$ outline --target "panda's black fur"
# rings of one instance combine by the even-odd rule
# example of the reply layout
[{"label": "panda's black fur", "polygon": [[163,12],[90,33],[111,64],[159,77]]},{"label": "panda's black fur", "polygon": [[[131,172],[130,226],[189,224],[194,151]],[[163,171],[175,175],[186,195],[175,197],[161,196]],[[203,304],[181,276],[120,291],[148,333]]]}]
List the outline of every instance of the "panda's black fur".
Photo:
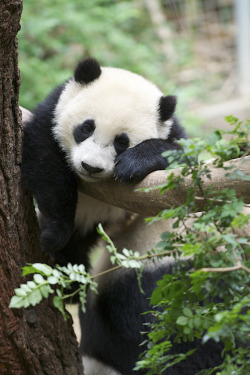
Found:
[{"label": "panda's black fur", "polygon": [[[161,155],[163,151],[180,148],[174,141],[187,136],[174,115],[176,98],[172,96],[163,96],[155,86],[141,77],[122,70],[111,68],[101,68],[96,60],[87,59],[80,62],[75,70],[74,77],[55,89],[35,110],[32,117],[24,126],[22,170],[22,181],[35,198],[39,209],[39,221],[41,232],[41,247],[50,253],[57,263],[64,265],[69,262],[83,264],[89,269],[89,252],[98,239],[96,227],[100,220],[103,224],[126,220],[126,212],[82,195],[78,190],[79,177],[90,181],[113,176],[123,183],[133,183],[139,181],[154,170],[165,169],[168,163]],[[140,345],[143,339],[140,333],[146,329],[145,324],[153,320],[152,314],[141,314],[149,309],[148,300],[156,284],[163,274],[172,272],[172,265],[162,265],[146,268],[141,282],[146,295],[140,294],[134,271],[113,272],[100,287],[98,297],[89,291],[86,314],[80,313],[82,332],[81,349],[86,359],[94,360],[91,366],[86,366],[86,375],[131,374],[140,353],[146,348]],[[212,341],[203,346],[197,342],[176,345],[173,350],[177,353],[198,348],[193,356],[165,371],[169,375],[191,375],[202,369],[209,368],[221,362],[220,352]],[[90,159],[85,155],[86,160],[79,160],[79,151],[84,150],[85,138],[91,151],[91,146],[109,150],[110,154],[104,153],[104,162],[111,167],[105,176],[106,171],[102,156],[97,156]],[[100,119],[102,112],[101,104],[103,99],[105,104],[103,111],[107,111],[104,120],[111,114],[111,121],[121,120],[121,128],[117,131],[112,123],[105,123],[107,128],[100,137],[95,139],[95,131],[101,131]],[[98,95],[97,102],[85,107],[85,98],[87,102],[96,91]],[[107,109],[110,103],[106,97],[110,95],[114,103],[114,114]],[[125,88],[123,93],[121,87],[116,91],[116,81],[120,76]],[[154,102],[148,113],[148,105],[147,101],[151,94]],[[126,124],[127,113],[135,120],[133,124]],[[137,113],[137,108],[145,108],[145,130],[143,114]],[[155,137],[145,135],[140,133],[150,134],[151,126],[155,134],[163,134]],[[106,136],[106,130],[112,134],[112,143]],[[123,109],[123,100],[128,100],[129,107]],[[99,87],[106,89],[106,94],[99,93]],[[104,366],[102,370],[98,370],[101,362]],[[116,97],[119,104],[116,109]],[[140,84],[142,88],[140,100]],[[137,140],[133,144],[133,136]],[[95,111],[98,115],[94,119]]]}]

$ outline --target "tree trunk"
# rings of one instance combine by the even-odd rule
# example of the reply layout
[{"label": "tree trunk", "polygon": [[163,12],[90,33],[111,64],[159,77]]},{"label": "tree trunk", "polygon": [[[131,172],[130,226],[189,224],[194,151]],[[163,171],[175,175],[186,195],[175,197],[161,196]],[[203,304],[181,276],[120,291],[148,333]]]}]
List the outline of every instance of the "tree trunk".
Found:
[{"label": "tree trunk", "polygon": [[48,259],[41,253],[38,245],[39,241],[39,232],[36,218],[31,198],[27,196],[20,186],[21,140],[22,135],[21,118],[18,102],[20,79],[17,60],[17,44],[16,35],[20,27],[20,19],[22,8],[22,0],[0,1],[0,126],[0,374],[4,375],[19,374],[17,375],[42,374],[54,375],[61,374],[83,374],[82,366],[77,343],[72,327],[72,320],[64,321],[59,311],[54,308],[51,300],[46,300],[37,307],[24,310],[9,309],[9,304],[14,288],[19,286],[21,282],[21,267],[28,262],[44,262],[48,263]]}]

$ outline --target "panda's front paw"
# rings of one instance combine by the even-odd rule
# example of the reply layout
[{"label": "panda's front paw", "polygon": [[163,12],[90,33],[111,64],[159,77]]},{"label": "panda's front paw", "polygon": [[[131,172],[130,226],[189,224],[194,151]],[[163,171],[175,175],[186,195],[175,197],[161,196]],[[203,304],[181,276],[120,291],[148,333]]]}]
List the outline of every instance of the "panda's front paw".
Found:
[{"label": "panda's front paw", "polygon": [[128,183],[135,183],[140,181],[148,175],[151,171],[149,164],[149,160],[147,160],[147,156],[141,154],[137,152],[139,151],[135,147],[126,150],[116,158],[115,164],[114,175],[115,179],[121,182]]},{"label": "panda's front paw", "polygon": [[119,181],[119,182],[128,183],[135,183],[141,181],[144,177],[144,175],[141,175],[140,170],[140,166],[138,166],[137,169],[135,165],[133,166],[127,166],[129,165],[124,166],[122,162],[120,165],[116,165],[114,175],[115,179]]},{"label": "panda's front paw", "polygon": [[69,241],[71,237],[73,232],[73,228],[70,226],[64,225],[61,223],[46,219],[46,224],[41,230],[40,245],[43,251],[50,252],[54,252],[59,251],[66,246]]}]

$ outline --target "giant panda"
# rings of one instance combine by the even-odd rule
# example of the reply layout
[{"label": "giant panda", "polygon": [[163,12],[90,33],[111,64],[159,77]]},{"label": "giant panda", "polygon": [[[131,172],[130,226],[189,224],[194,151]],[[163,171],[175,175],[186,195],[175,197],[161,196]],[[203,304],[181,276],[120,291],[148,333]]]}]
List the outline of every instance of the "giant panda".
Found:
[{"label": "giant panda", "polygon": [[[140,219],[134,219],[124,210],[92,198],[81,191],[80,185],[86,181],[90,183],[100,183],[104,180],[114,178],[123,183],[132,184],[141,180],[153,171],[166,168],[168,162],[161,154],[166,150],[174,150],[180,147],[176,141],[187,136],[175,117],[176,97],[163,95],[159,88],[141,76],[122,69],[107,67],[101,67],[95,59],[89,58],[79,62],[75,70],[73,77],[55,89],[34,111],[32,116],[25,124],[23,134],[22,167],[22,182],[34,197],[39,209],[39,222],[41,233],[41,248],[51,254],[55,262],[65,266],[68,262],[85,265],[89,269],[89,253],[98,240],[96,227],[100,222],[108,228],[112,224],[119,225],[120,231],[117,236],[117,247],[122,248],[139,226]],[[108,276],[99,278],[98,294],[88,293],[87,313],[80,312],[82,336],[80,347],[84,357],[85,375],[116,375],[145,374],[133,370],[135,364],[145,347],[140,345],[143,340],[140,332],[146,330],[146,324],[152,321],[154,315],[142,313],[149,310],[149,297],[162,275],[172,271],[172,261],[155,263],[145,267],[142,279],[142,287],[145,293],[141,295],[134,270],[127,270],[112,272]],[[204,346],[196,342],[180,344],[173,349],[176,353],[184,352],[194,347],[198,348],[195,355],[167,370],[167,375],[191,375],[202,369],[209,368],[220,362],[220,354],[217,348],[209,342]],[[96,267],[95,272],[101,271],[110,266],[109,260],[105,254]],[[141,252],[146,250],[141,240]]]}]

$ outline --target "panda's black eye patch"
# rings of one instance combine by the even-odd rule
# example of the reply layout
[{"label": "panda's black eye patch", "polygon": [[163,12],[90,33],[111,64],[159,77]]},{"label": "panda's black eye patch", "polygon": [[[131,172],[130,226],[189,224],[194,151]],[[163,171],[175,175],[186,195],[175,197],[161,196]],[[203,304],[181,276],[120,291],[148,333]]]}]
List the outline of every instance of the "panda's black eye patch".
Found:
[{"label": "panda's black eye patch", "polygon": [[94,120],[90,119],[89,119],[87,120],[86,120],[81,124],[76,127],[73,132],[73,135],[75,140],[77,144],[79,144],[88,138],[92,135],[95,129],[95,124]]},{"label": "panda's black eye patch", "polygon": [[127,134],[126,133],[122,133],[118,135],[117,135],[114,140],[114,147],[116,151],[117,155],[118,155],[125,151],[129,146],[129,138]]}]

